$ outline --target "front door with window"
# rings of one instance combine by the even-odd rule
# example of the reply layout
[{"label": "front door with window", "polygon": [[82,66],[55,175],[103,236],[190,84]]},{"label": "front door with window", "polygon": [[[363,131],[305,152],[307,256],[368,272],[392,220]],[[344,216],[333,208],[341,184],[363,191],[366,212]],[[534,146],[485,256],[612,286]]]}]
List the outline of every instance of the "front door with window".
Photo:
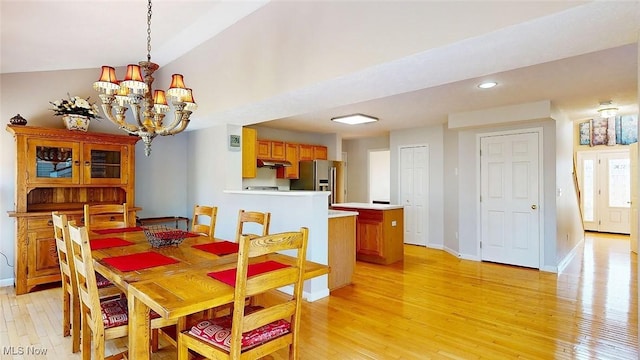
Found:
[{"label": "front door with window", "polygon": [[581,199],[581,205],[585,230],[604,232],[630,234],[631,176],[631,167],[628,149],[620,151],[586,151],[578,152],[578,173],[580,181]]}]

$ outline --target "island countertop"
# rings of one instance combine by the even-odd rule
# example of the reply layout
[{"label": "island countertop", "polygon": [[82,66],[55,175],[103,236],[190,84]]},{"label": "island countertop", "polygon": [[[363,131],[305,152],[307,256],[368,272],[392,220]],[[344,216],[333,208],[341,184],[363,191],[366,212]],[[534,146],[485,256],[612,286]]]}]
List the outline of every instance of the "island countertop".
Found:
[{"label": "island countertop", "polygon": [[329,209],[328,212],[328,218],[333,218],[351,216],[357,216],[359,212],[354,211],[350,211],[338,210]]},{"label": "island countertop", "polygon": [[360,203],[353,202],[349,203],[337,203],[331,204],[332,208],[348,208],[353,209],[374,210],[383,210],[402,209],[403,207],[402,205],[384,204],[364,203]]}]

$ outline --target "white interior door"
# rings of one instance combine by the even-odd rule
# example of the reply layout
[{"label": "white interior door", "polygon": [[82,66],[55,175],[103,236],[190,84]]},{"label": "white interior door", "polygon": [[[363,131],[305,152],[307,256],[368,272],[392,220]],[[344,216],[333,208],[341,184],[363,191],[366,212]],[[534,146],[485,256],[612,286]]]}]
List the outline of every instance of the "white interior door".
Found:
[{"label": "white interior door", "polygon": [[629,152],[630,150],[631,178],[631,188],[630,227],[630,242],[631,252],[638,253],[639,229],[638,196],[639,189],[638,176],[639,171],[638,164],[638,144],[637,142],[630,145]]},{"label": "white interior door", "polygon": [[519,134],[481,137],[481,150],[481,256],[482,260],[536,268],[540,268],[540,246],[539,181],[539,156],[538,133],[523,133]]},{"label": "white interior door", "polygon": [[427,146],[400,147],[400,197],[401,203],[404,207],[404,243],[408,244],[426,246],[428,238],[428,182],[429,154]]},{"label": "white interior door", "polygon": [[612,151],[590,151],[578,152],[578,171],[581,193],[581,201],[584,229],[591,231],[630,234],[631,192],[631,165],[628,150]]}]

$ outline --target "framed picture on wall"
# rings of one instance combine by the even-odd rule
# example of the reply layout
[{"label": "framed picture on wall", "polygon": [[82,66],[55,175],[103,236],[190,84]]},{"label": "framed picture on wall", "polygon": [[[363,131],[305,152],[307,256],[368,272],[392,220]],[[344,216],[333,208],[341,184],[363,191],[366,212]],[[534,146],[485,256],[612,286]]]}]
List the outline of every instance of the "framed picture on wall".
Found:
[{"label": "framed picture on wall", "polygon": [[608,119],[604,118],[596,118],[591,120],[592,125],[591,134],[591,146],[602,145],[607,145],[607,139]]},{"label": "framed picture on wall", "polygon": [[616,141],[618,144],[627,145],[634,143],[638,141],[638,120],[637,115],[627,115],[616,117],[615,121],[616,131]]},{"label": "framed picture on wall", "polygon": [[579,144],[582,145],[590,145],[591,143],[591,121],[586,121],[579,124]]}]

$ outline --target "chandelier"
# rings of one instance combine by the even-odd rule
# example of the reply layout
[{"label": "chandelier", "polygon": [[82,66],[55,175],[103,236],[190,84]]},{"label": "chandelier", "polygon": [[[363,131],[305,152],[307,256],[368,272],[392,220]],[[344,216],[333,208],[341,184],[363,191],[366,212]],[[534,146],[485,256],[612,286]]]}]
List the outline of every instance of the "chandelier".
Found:
[{"label": "chandelier", "polygon": [[[185,130],[189,123],[189,117],[197,108],[191,89],[185,87],[182,74],[173,74],[170,87],[167,91],[151,89],[154,79],[152,75],[160,66],[151,61],[151,27],[152,5],[151,0],[149,0],[147,16],[147,61],[140,61],[137,66],[129,63],[124,80],[117,81],[114,67],[108,66],[103,66],[99,80],[92,85],[96,91],[100,92],[101,106],[106,117],[121,129],[130,134],[138,136],[142,139],[145,145],[145,155],[149,156],[151,152],[151,141],[158,135],[175,135]],[[167,97],[171,100],[174,110],[174,119],[168,125],[164,124],[165,113],[169,112],[170,108],[167,102]],[[125,114],[129,105],[135,122],[127,122]]]}]

